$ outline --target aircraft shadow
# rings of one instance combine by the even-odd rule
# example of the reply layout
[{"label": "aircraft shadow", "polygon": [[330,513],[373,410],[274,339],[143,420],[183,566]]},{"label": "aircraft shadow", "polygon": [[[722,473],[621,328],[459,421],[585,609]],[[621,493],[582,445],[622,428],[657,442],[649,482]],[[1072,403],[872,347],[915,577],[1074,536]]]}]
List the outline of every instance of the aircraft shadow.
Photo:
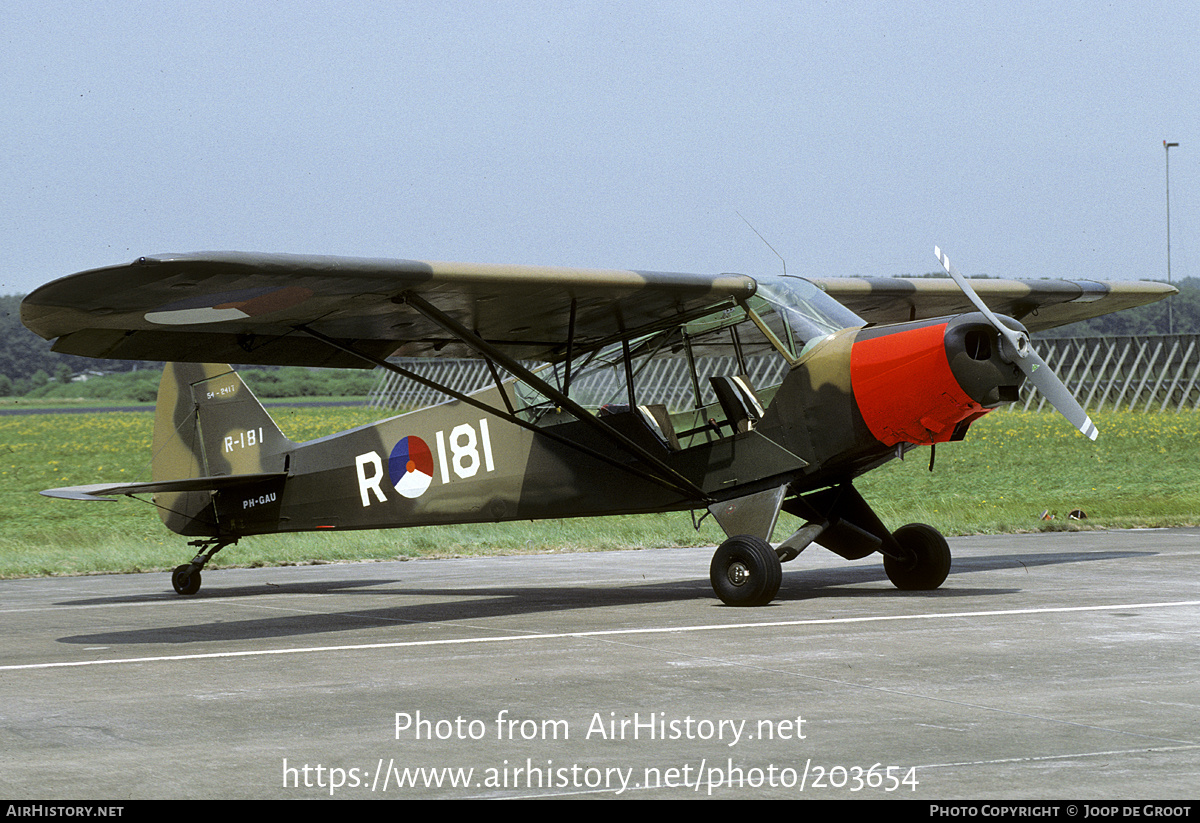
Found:
[{"label": "aircraft shadow", "polygon": [[[286,615],[239,620],[220,620],[198,624],[93,633],[61,637],[57,642],[87,645],[132,645],[198,643],[309,636],[392,626],[427,624],[578,610],[705,600],[712,608],[726,608],[714,598],[708,579],[673,581],[618,588],[609,587],[541,585],[501,587],[399,587],[400,580],[377,578],[360,580],[324,581],[215,588],[201,591],[194,599],[219,599],[291,594],[336,595],[341,593],[399,598],[420,598],[423,602],[364,609]],[[901,592],[891,587],[879,562],[868,565],[849,565],[843,568],[786,571],[778,597],[768,609],[778,604],[823,598],[876,598],[917,597],[938,599],[1002,595],[1020,591],[1020,587],[963,588],[952,585],[931,592]],[[955,560],[951,576],[981,571],[1121,559],[1155,553],[1140,551],[1044,553],[1019,559],[1008,554]],[[103,604],[176,600],[175,594],[74,600],[59,605]],[[848,588],[874,582],[885,584],[877,588]]]}]

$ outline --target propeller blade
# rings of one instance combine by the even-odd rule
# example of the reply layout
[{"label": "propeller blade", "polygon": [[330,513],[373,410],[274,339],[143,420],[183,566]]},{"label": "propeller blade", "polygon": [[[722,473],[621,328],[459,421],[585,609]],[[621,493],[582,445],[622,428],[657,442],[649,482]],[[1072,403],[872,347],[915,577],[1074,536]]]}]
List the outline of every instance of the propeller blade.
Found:
[{"label": "propeller blade", "polygon": [[1005,343],[1004,354],[1025,374],[1027,378],[1060,413],[1083,434],[1093,441],[1098,437],[1098,431],[1086,412],[1063,383],[1031,347],[1028,336],[1005,326],[977,294],[967,279],[957,271],[939,247],[935,246],[935,254],[943,267],[968,298],[996,329]]},{"label": "propeller blade", "polygon": [[1030,350],[1025,360],[1018,360],[1017,364],[1038,390],[1070,423],[1091,440],[1096,440],[1099,432],[1090,417],[1059,378],[1053,372],[1036,352]]}]

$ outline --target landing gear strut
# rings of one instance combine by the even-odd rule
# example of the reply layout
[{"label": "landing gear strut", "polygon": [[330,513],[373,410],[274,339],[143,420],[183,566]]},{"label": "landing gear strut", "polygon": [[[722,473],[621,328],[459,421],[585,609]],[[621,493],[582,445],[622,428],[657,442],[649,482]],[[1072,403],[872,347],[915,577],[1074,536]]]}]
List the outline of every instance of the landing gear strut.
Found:
[{"label": "landing gear strut", "polygon": [[[782,579],[781,562],[791,561],[815,541],[849,561],[882,553],[886,575],[898,589],[913,591],[938,589],[950,574],[951,552],[943,535],[931,526],[914,522],[891,532],[857,490],[848,483],[788,498],[786,485],[709,506],[729,538],[716,551],[710,567],[710,579],[715,593],[726,605],[745,606],[767,605],[776,595]],[[774,550],[768,541],[780,509],[804,520],[804,524]]]},{"label": "landing gear strut", "polygon": [[226,546],[237,543],[237,538],[212,538],[205,540],[190,541],[188,545],[201,549],[190,563],[179,566],[173,570],[171,579],[174,590],[181,595],[192,595],[198,592],[201,586],[201,570],[214,555]]}]

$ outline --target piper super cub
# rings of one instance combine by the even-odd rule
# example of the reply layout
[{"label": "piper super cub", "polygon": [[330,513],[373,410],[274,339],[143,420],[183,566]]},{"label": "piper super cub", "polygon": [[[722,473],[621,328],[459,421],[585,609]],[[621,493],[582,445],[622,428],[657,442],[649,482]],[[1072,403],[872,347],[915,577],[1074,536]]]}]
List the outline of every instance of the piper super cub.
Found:
[{"label": "piper super cub", "polygon": [[[168,529],[194,539],[198,554],[171,575],[177,593],[196,594],[204,565],[221,549],[253,535],[323,529],[346,530],[706,509],[729,537],[711,558],[710,577],[717,596],[728,605],[763,605],[775,598],[782,566],[814,541],[851,561],[879,552],[889,579],[900,589],[937,589],[946,578],[952,558],[944,537],[930,526],[915,523],[890,531],[852,485],[855,478],[917,446],[963,439],[975,419],[1013,399],[1027,379],[1087,437],[1097,436],[1089,417],[1031,347],[1028,333],[1173,295],[1170,285],[1142,282],[966,280],[935,250],[953,281],[710,275],[236,253],[162,255],[76,274],[42,286],[23,300],[22,321],[60,352],[104,358],[165,361],[154,424],[152,481],[49,489],[50,496],[89,501],[149,493]],[[228,363],[383,368],[445,393],[447,402],[310,442],[289,441]],[[466,395],[387,358],[481,357],[493,377],[490,387]],[[672,413],[646,375],[664,357],[687,363],[691,397]],[[619,396],[581,404],[578,387],[600,368],[620,375]],[[745,358],[766,353],[780,359],[782,378],[773,385],[751,385]],[[780,510],[796,516],[805,524],[773,548],[771,541]],[[731,355],[728,373],[699,376],[713,355]]]}]

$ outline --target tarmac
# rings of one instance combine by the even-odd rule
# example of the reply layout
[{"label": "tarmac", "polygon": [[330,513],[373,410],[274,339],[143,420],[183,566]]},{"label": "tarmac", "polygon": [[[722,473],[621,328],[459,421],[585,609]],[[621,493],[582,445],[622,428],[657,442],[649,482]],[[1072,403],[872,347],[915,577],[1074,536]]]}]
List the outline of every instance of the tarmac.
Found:
[{"label": "tarmac", "polygon": [[161,798],[578,798],[1146,800],[1195,799],[1200,793],[1200,530],[1172,529],[955,538],[951,576],[937,592],[899,592],[888,583],[877,557],[849,563],[816,546],[786,566],[780,596],[768,607],[741,609],[720,605],[706,579],[712,549],[676,549],[206,571],[199,595],[177,597],[166,573],[0,581],[0,793],[9,799],[114,801]]}]

